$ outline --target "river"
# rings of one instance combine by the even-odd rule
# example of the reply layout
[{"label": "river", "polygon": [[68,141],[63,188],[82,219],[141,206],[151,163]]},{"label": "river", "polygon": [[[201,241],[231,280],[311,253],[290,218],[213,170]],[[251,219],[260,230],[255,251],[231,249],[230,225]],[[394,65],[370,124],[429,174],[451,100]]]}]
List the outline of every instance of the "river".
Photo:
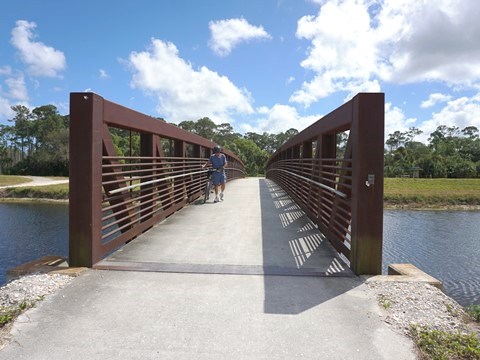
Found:
[{"label": "river", "polygon": [[[383,272],[387,273],[387,265],[393,263],[411,263],[443,282],[445,293],[464,306],[472,304],[480,305],[480,211],[423,211],[385,210],[384,217]],[[0,203],[0,286],[6,282],[6,270],[46,255],[68,256],[68,206],[64,204],[40,203]]]}]

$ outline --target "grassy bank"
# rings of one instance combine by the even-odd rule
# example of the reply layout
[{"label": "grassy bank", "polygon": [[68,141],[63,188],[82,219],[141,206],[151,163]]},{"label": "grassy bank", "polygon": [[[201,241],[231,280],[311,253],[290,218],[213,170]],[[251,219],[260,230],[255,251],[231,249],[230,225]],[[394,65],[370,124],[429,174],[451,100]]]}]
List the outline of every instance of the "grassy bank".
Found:
[{"label": "grassy bank", "polygon": [[[384,185],[384,203],[386,208],[420,208],[443,209],[447,208],[456,209],[466,209],[464,208],[480,209],[480,179],[423,179],[401,178],[385,178]],[[27,182],[25,186],[0,190],[0,198],[32,198],[47,199],[68,200],[68,184],[29,187]],[[22,183],[29,180],[25,178],[14,176],[6,176],[0,175],[0,186],[10,185]]]},{"label": "grassy bank", "polygon": [[28,182],[31,182],[31,180],[25,177],[19,176],[0,175],[0,186],[5,186],[21,184],[23,183],[28,184]]},{"label": "grassy bank", "polygon": [[385,178],[384,187],[384,199],[385,207],[396,208],[402,207],[409,208],[445,208],[480,207],[480,179],[423,179],[401,178]]},{"label": "grassy bank", "polygon": [[41,199],[68,200],[69,190],[69,184],[59,184],[57,185],[51,185],[30,187],[26,186],[18,187],[14,188],[0,189],[0,198],[18,198]]}]

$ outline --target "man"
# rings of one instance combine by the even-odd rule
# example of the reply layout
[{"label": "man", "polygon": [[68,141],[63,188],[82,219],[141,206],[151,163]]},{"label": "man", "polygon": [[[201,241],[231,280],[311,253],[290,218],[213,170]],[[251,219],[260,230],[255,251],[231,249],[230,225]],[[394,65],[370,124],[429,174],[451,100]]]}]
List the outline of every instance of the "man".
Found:
[{"label": "man", "polygon": [[[224,192],[225,188],[226,176],[224,168],[227,166],[227,162],[226,157],[221,151],[220,145],[213,148],[213,153],[210,157],[208,161],[202,166],[205,167],[209,165],[218,171],[212,173],[212,180],[214,187],[215,194],[215,198],[214,202],[216,203],[224,199]],[[220,186],[220,196],[218,193]]]}]

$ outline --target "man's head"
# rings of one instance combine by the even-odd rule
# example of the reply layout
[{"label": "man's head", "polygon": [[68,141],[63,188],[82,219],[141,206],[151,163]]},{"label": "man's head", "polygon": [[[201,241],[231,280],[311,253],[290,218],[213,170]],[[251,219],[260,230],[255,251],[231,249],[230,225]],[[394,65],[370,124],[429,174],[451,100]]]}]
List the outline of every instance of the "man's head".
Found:
[{"label": "man's head", "polygon": [[221,153],[221,148],[220,146],[216,146],[213,148],[213,152],[216,154]]}]

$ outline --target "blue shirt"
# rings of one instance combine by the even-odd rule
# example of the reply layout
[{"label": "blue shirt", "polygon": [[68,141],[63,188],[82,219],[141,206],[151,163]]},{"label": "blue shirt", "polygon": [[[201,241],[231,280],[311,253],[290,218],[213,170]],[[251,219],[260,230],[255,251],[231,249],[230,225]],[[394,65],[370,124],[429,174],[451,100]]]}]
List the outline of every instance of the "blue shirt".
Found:
[{"label": "blue shirt", "polygon": [[212,154],[209,159],[210,163],[211,163],[213,168],[219,168],[225,166],[226,162],[227,164],[226,158],[224,154],[222,154],[218,157],[214,154]]}]

